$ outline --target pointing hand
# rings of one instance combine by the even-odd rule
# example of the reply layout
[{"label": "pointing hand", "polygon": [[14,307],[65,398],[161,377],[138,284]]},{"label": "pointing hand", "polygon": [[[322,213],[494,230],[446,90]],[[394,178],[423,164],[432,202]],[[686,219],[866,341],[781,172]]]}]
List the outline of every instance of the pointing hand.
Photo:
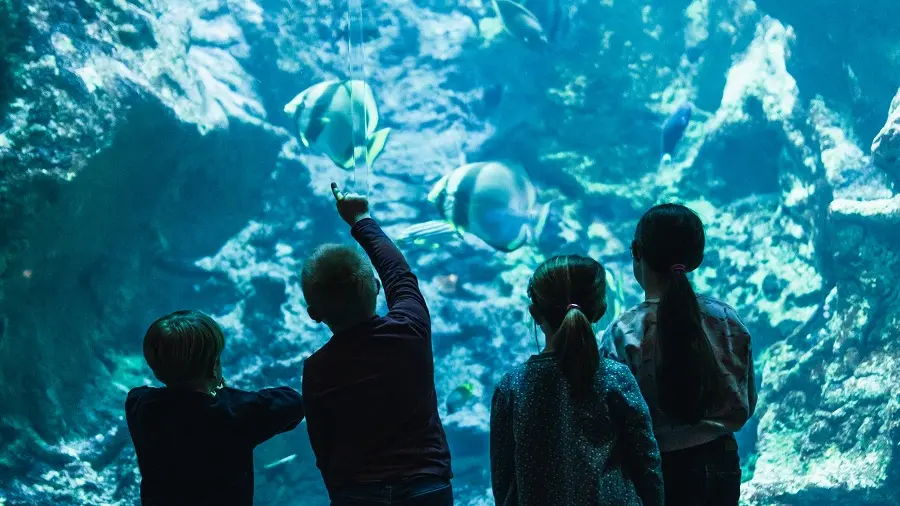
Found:
[{"label": "pointing hand", "polygon": [[360,220],[370,217],[368,201],[366,197],[354,193],[346,194],[339,190],[336,183],[332,182],[331,187],[336,203],[337,210],[342,219],[351,226],[355,225]]}]

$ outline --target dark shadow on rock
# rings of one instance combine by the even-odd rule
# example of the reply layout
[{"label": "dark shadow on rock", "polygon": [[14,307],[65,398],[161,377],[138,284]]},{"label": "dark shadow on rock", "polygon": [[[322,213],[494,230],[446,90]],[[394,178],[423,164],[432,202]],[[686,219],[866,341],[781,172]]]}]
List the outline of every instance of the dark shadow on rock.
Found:
[{"label": "dark shadow on rock", "polygon": [[75,428],[83,413],[63,407],[77,406],[86,378],[92,375],[101,364],[94,358],[98,350],[133,349],[127,344],[143,335],[128,335],[160,315],[178,308],[172,304],[188,303],[195,280],[160,275],[154,265],[161,250],[168,256],[186,261],[214,254],[227,239],[243,228],[250,216],[259,209],[261,189],[274,165],[284,139],[259,126],[233,123],[228,130],[215,130],[202,136],[193,124],[182,123],[156,101],[136,102],[107,148],[88,161],[87,166],[69,183],[47,186],[38,208],[30,209],[22,229],[29,246],[10,264],[12,274],[6,288],[18,298],[4,300],[5,311],[12,316],[0,358],[2,382],[0,401],[6,413],[26,413],[38,432],[51,441],[67,427]]},{"label": "dark shadow on rock", "polygon": [[724,205],[733,201],[757,195],[768,195],[779,191],[780,160],[787,140],[783,129],[767,123],[763,116],[753,115],[750,121],[730,125],[725,129],[712,133],[701,149],[693,166],[689,171],[683,183],[701,193],[703,197],[718,205]]}]

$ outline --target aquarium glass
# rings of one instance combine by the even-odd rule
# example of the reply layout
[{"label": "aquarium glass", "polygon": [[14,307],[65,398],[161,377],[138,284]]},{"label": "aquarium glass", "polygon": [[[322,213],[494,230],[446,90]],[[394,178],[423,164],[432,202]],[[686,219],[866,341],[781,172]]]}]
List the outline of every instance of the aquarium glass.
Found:
[{"label": "aquarium glass", "polygon": [[[751,335],[755,410],[735,431],[741,470],[741,506],[811,505],[887,506],[900,504],[900,146],[900,2],[777,0],[0,0],[0,505],[125,506],[140,504],[141,473],[125,416],[126,395],[137,386],[163,386],[145,361],[144,336],[154,319],[182,308],[203,311],[221,324],[226,341],[220,364],[226,386],[247,391],[284,386],[300,391],[304,361],[329,341],[331,332],[311,317],[300,284],[304,262],[322,243],[357,245],[335,208],[332,188],[368,197],[372,216],[406,256],[429,308],[437,409],[451,450],[455,504],[492,506],[490,429],[493,394],[505,374],[545,348],[546,337],[529,312],[528,280],[541,262],[556,255],[587,255],[604,265],[607,310],[593,325],[604,360],[651,360],[636,349],[615,351],[606,331],[646,302],[633,242],[641,215],[656,204],[675,203],[690,207],[704,223],[703,261],[684,269],[694,291],[731,311]],[[254,454],[255,505],[329,505],[304,422],[256,447]],[[715,360],[741,370],[723,350]],[[706,315],[705,324],[721,325],[722,314]],[[389,310],[382,292],[376,312]]]}]

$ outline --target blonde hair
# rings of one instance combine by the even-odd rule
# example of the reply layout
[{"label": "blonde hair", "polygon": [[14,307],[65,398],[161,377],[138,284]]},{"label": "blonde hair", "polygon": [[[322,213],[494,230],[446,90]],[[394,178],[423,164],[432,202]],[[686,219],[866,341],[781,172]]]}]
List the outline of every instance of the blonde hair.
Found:
[{"label": "blonde hair", "polygon": [[304,263],[301,275],[301,287],[307,305],[315,310],[326,323],[332,323],[366,317],[374,314],[377,300],[377,287],[372,266],[356,249],[349,246],[337,244],[325,244],[317,248]]},{"label": "blonde hair", "polygon": [[224,334],[220,325],[207,315],[199,311],[187,310],[180,310],[157,319],[146,332],[143,343],[144,357],[157,379],[168,386],[193,386],[207,379],[225,346]]}]

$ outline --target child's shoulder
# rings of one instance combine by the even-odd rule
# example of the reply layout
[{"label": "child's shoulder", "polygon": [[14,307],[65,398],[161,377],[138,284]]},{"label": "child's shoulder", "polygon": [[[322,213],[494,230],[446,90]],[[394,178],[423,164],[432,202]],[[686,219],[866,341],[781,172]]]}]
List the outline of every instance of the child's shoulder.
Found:
[{"label": "child's shoulder", "polygon": [[632,373],[628,366],[624,363],[607,356],[603,356],[601,359],[601,364],[602,370],[606,373],[606,377],[613,379],[620,378],[626,375],[631,375]]},{"label": "child's shoulder", "polygon": [[654,313],[657,305],[655,300],[643,301],[629,308],[616,317],[610,325],[610,329],[620,329],[629,328],[639,322],[643,321],[646,315]]},{"label": "child's shoulder", "polygon": [[127,401],[133,402],[146,397],[152,395],[157,391],[161,389],[160,388],[148,386],[144,385],[133,388],[127,392]]},{"label": "child's shoulder", "polygon": [[720,319],[739,319],[738,313],[734,307],[727,303],[717,298],[704,294],[698,294],[697,297],[701,312],[713,317]]},{"label": "child's shoulder", "polygon": [[625,392],[630,392],[636,388],[636,380],[633,373],[628,365],[617,360],[607,357],[601,357],[601,372],[600,377],[605,391],[610,392],[614,391]]}]

